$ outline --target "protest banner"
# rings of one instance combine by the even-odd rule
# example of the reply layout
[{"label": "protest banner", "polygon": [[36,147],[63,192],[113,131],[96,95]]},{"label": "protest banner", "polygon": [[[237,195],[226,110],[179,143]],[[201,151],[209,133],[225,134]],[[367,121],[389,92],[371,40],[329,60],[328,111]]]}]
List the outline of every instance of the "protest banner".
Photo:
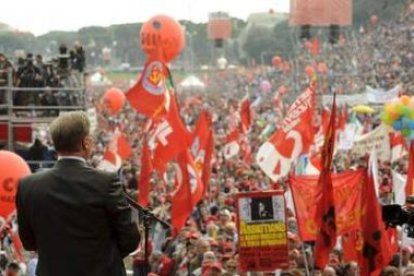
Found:
[{"label": "protest banner", "polygon": [[398,85],[386,91],[385,90],[380,88],[376,89],[372,87],[367,85],[366,88],[366,96],[368,100],[369,103],[378,104],[384,104],[393,100],[399,96],[399,92],[401,91],[401,87],[402,86]]},{"label": "protest banner", "polygon": [[[360,219],[363,213],[361,206],[361,195],[362,187],[365,183],[366,179],[364,170],[352,171],[337,174],[332,174],[332,178],[334,191],[334,195],[336,219],[337,233],[340,235],[360,228]],[[290,177],[290,185],[294,201],[300,236],[305,241],[311,241],[315,240],[317,231],[316,218],[318,216],[316,208],[318,201],[321,197],[322,192],[321,188],[317,186],[319,175],[306,176],[294,176]]]},{"label": "protest banner", "polygon": [[240,193],[237,197],[237,225],[239,240],[240,268],[244,271],[272,271],[279,268],[287,268],[289,264],[288,244],[286,220],[286,206],[284,196],[282,191],[271,191],[269,192],[258,192]]},{"label": "protest banner", "polygon": [[359,135],[355,137],[352,152],[354,154],[361,157],[367,155],[375,148],[376,152],[380,161],[389,161],[391,157],[390,141],[389,134],[387,127],[383,124],[382,124],[376,128],[372,131],[363,135]]}]

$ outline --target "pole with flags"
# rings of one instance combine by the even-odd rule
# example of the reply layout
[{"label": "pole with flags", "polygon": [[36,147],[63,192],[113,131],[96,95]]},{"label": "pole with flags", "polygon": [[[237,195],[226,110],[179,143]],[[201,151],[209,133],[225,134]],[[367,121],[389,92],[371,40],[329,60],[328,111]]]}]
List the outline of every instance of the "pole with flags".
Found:
[{"label": "pole with flags", "polygon": [[331,168],[334,150],[336,123],[336,95],[334,94],[331,114],[327,131],[325,134],[325,138],[322,150],[321,158],[322,162],[322,168],[318,182],[318,186],[322,191],[322,197],[317,206],[317,218],[318,232],[315,245],[315,265],[319,268],[324,268],[328,262],[330,253],[336,243],[337,231],[335,217],[335,207],[333,189],[331,174]]}]

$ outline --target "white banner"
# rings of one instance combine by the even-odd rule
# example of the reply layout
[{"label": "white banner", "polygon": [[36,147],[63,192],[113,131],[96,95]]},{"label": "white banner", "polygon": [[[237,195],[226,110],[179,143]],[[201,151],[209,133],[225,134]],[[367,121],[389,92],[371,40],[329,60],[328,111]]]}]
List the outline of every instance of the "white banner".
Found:
[{"label": "white banner", "polygon": [[384,161],[389,161],[391,157],[390,143],[389,139],[389,135],[387,127],[383,124],[382,124],[372,131],[366,134],[356,136],[354,140],[354,145],[352,149],[352,153],[356,154],[358,156],[364,156],[368,154],[375,148],[379,160]]},{"label": "white banner", "polygon": [[398,97],[401,87],[402,86],[398,85],[391,89],[387,91],[384,91],[386,90],[380,88],[376,89],[371,87],[367,85],[366,88],[366,96],[368,100],[369,103],[382,104],[389,102],[393,100]]},{"label": "white banner", "polygon": [[[345,105],[353,106],[361,104],[367,104],[368,102],[368,98],[367,100],[366,94],[354,94],[352,95],[337,95],[336,98],[336,103],[338,106]],[[333,95],[323,95],[322,98],[322,102],[324,106],[328,106],[332,105],[333,97]]]},{"label": "white banner", "polygon": [[338,149],[341,150],[348,150],[352,149],[354,143],[354,139],[357,132],[358,128],[357,124],[353,123],[348,123],[350,124],[346,124],[344,131],[339,132],[339,136]]}]

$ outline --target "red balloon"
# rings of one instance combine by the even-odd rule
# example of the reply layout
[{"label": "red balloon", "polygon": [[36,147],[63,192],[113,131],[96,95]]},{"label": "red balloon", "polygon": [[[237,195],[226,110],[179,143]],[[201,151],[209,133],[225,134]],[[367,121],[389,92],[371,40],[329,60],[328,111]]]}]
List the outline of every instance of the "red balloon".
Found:
[{"label": "red balloon", "polygon": [[315,70],[313,66],[308,66],[310,65],[306,66],[305,71],[305,72],[308,77],[312,77],[315,73]]},{"label": "red balloon", "polygon": [[26,162],[19,156],[12,152],[8,151],[0,150],[0,214],[3,218],[7,219],[16,209],[15,204],[15,199],[18,183],[21,178],[26,176],[31,173],[30,169]]},{"label": "red balloon", "polygon": [[120,89],[116,88],[111,88],[105,92],[102,99],[105,106],[109,112],[113,115],[114,115],[120,112],[124,105],[125,101],[125,95]]},{"label": "red balloon", "polygon": [[140,32],[140,38],[142,49],[147,53],[149,57],[157,59],[161,56],[164,60],[164,62],[168,62],[177,56],[183,49],[185,45],[185,38],[183,30],[179,23],[171,17],[163,15],[158,15],[153,17],[145,23],[143,25]]},{"label": "red balloon", "polygon": [[326,64],[321,62],[322,63],[319,63],[317,67],[318,67],[318,71],[323,74],[326,74],[328,72],[328,68]]},{"label": "red balloon", "polygon": [[279,56],[274,56],[272,59],[272,65],[275,67],[277,67],[281,65],[283,61],[281,57]]}]

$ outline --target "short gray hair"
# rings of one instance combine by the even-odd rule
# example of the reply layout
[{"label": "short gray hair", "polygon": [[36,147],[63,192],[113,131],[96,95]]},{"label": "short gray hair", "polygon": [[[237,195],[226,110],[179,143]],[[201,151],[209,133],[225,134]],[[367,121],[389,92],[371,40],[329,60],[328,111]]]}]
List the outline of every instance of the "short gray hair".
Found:
[{"label": "short gray hair", "polygon": [[75,111],[62,114],[52,122],[49,128],[54,145],[56,151],[76,152],[81,150],[81,142],[90,132],[90,123],[86,113],[82,111]]}]

